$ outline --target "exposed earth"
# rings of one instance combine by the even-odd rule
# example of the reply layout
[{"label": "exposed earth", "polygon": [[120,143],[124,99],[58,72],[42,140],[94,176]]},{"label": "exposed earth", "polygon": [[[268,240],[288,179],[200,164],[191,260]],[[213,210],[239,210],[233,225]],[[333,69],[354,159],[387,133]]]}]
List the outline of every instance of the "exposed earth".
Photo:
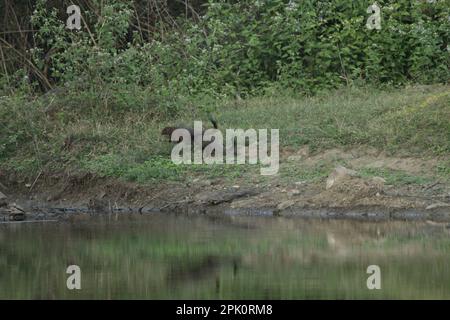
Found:
[{"label": "exposed earth", "polygon": [[[390,156],[371,148],[334,149],[313,153],[306,146],[297,150],[283,150],[280,156],[280,169],[285,175],[275,175],[261,182],[256,175],[253,180],[247,177],[230,181],[224,178],[209,179],[199,178],[186,182],[161,182],[145,185],[109,178],[99,177],[92,173],[41,173],[32,181],[23,180],[12,173],[0,172],[0,220],[4,223],[21,223],[25,221],[52,221],[86,219],[92,215],[105,214],[149,214],[157,212],[167,212],[183,214],[233,215],[264,215],[295,216],[313,218],[338,218],[380,220],[425,220],[433,223],[450,222],[450,184],[446,175],[449,167],[449,157],[426,158]],[[308,172],[307,178],[303,175],[298,172]]]}]

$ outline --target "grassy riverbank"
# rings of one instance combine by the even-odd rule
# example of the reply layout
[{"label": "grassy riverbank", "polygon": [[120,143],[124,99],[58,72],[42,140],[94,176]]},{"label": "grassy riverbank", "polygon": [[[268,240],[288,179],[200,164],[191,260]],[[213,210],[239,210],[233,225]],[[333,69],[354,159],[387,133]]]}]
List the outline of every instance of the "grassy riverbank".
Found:
[{"label": "grassy riverbank", "polygon": [[[259,173],[259,166],[242,165],[188,166],[175,166],[170,159],[171,146],[160,134],[162,126],[183,123],[191,126],[194,120],[207,121],[206,111],[193,105],[187,105],[179,118],[160,120],[145,110],[116,113],[107,110],[107,106],[84,104],[69,106],[62,103],[68,101],[66,94],[57,93],[38,98],[14,97],[1,97],[0,102],[1,126],[0,168],[30,180],[40,172],[90,172],[96,175],[146,183],[165,181],[183,181],[192,177],[203,178],[226,177],[230,178]],[[247,100],[211,102],[207,107],[215,113],[221,128],[280,128],[281,160],[305,146],[313,153],[332,148],[343,148],[370,147],[390,155],[445,159],[429,174],[449,177],[449,163],[444,161],[450,153],[450,86],[421,86],[387,91],[365,88],[347,88],[311,97],[299,97],[276,94]],[[293,172],[309,178],[326,175],[329,168],[321,168],[319,163],[314,169],[307,172]],[[281,166],[280,176],[291,176],[293,171],[303,169]],[[403,181],[402,175],[387,171],[385,175],[396,175],[396,180]],[[365,170],[368,175],[375,172]]]}]

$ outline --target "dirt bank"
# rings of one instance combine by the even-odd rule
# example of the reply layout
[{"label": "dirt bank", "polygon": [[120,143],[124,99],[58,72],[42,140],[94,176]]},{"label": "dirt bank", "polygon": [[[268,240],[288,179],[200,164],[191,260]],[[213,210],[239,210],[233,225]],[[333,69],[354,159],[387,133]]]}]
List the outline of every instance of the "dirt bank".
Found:
[{"label": "dirt bank", "polygon": [[[445,176],[441,176],[438,169],[447,166],[448,158],[435,158],[431,159],[389,156],[372,149],[354,149],[348,150],[334,149],[312,154],[307,147],[296,150],[283,150],[280,164],[280,172],[288,172],[264,180],[236,179],[230,181],[226,179],[201,177],[188,182],[166,182],[150,183],[145,185],[97,176],[91,173],[41,173],[32,181],[23,180],[14,173],[0,172],[0,189],[6,197],[0,212],[0,219],[9,222],[11,210],[16,209],[24,212],[24,219],[29,221],[47,219],[77,219],[99,214],[150,214],[156,212],[168,212],[184,214],[288,216],[313,218],[337,218],[372,220],[413,220],[450,221],[450,186]],[[305,179],[299,172],[308,172],[310,179]]]}]

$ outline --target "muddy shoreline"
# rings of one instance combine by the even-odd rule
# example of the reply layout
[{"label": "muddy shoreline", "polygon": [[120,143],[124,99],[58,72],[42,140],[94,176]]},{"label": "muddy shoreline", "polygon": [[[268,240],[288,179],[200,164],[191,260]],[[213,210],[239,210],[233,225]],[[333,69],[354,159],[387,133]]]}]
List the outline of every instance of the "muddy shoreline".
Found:
[{"label": "muddy shoreline", "polygon": [[[10,212],[17,212],[23,221],[51,220],[63,221],[88,219],[93,216],[113,216],[121,214],[170,214],[218,216],[222,217],[245,216],[264,216],[295,217],[313,219],[346,219],[368,221],[406,220],[413,221],[450,222],[450,185],[446,179],[429,173],[435,172],[438,164],[447,163],[448,158],[438,160],[432,159],[391,157],[368,150],[346,150],[334,149],[311,155],[306,148],[284,153],[281,160],[281,168],[291,168],[293,173],[286,177],[280,175],[262,179],[258,176],[248,176],[228,180],[224,177],[209,178],[204,176],[177,182],[161,181],[142,184],[112,178],[98,176],[92,173],[69,171],[55,173],[42,171],[32,178],[21,176],[14,172],[0,171],[0,191],[4,196],[0,201],[0,222],[11,222]],[[426,183],[393,184],[381,176],[362,174],[369,168],[396,170],[406,177],[422,176],[429,177]],[[300,168],[306,172],[313,172],[318,163],[325,163],[329,167],[328,176],[310,180],[302,180],[296,169]],[[344,167],[340,163],[347,163],[349,167]]]},{"label": "muddy shoreline", "polygon": [[[412,208],[359,207],[355,208],[304,208],[294,207],[279,212],[275,209],[267,208],[258,208],[232,209],[228,207],[190,206],[179,207],[175,209],[144,207],[135,208],[127,207],[112,208],[109,212],[96,212],[87,207],[51,207],[43,204],[29,207],[27,206],[22,207],[26,213],[26,219],[22,220],[28,222],[62,222],[66,221],[73,222],[85,220],[97,216],[106,217],[110,219],[117,219],[117,215],[143,215],[162,214],[196,216],[221,217],[240,217],[244,216],[263,217],[278,217],[312,219],[338,219],[364,221],[378,222],[385,221],[426,221],[440,223],[444,222],[446,223],[450,222],[450,212],[444,208],[439,208],[431,210],[427,210]],[[12,221],[4,214],[0,223],[20,223],[23,221]]]},{"label": "muddy shoreline", "polygon": [[[47,186],[47,191],[43,193],[16,192],[8,195],[8,200],[25,212],[24,222],[70,222],[85,221],[98,216],[114,219],[119,215],[144,215],[161,214],[231,218],[244,216],[263,217],[278,217],[312,219],[340,219],[379,222],[377,221],[426,221],[440,223],[450,223],[450,207],[443,202],[431,198],[426,200],[408,197],[407,201],[401,196],[391,197],[390,202],[385,201],[384,204],[363,204],[354,201],[344,205],[327,205],[326,201],[307,204],[301,201],[303,195],[296,195],[297,201],[280,199],[276,202],[268,198],[267,193],[274,194],[270,190],[254,188],[228,188],[212,191],[194,192],[193,197],[188,196],[190,188],[184,188],[185,194],[183,200],[169,201],[160,198],[156,198],[150,187],[146,187],[127,184],[125,194],[122,182],[105,181],[101,184],[97,180],[97,187],[92,189],[88,187],[81,191],[75,192],[66,190],[55,192],[58,188]],[[0,223],[19,223],[23,221],[13,221],[5,211],[0,211]],[[183,188],[179,186],[169,188],[178,195]],[[107,190],[106,186],[115,186],[114,193],[110,188],[109,192],[101,191],[98,195],[98,189]],[[158,192],[170,196],[170,191],[164,189]],[[440,204],[432,206],[434,202]]]}]

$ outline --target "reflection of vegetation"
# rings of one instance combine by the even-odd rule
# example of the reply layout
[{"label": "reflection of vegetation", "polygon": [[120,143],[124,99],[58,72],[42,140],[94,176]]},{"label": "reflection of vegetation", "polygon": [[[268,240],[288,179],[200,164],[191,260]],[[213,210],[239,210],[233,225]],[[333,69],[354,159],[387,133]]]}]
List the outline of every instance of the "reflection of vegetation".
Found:
[{"label": "reflection of vegetation", "polygon": [[[198,219],[159,217],[150,218],[126,218],[128,222],[82,225],[24,226],[20,229],[3,229],[2,233],[9,241],[0,241],[0,298],[221,298],[450,298],[450,267],[450,241],[444,228],[419,224],[328,222],[317,223],[297,220],[265,219],[242,220],[240,225],[252,228],[235,228],[236,224]],[[82,272],[82,291],[67,291],[65,268],[70,264],[80,265]],[[366,288],[366,267],[371,264],[380,265],[382,272],[382,291],[371,291]]]}]

